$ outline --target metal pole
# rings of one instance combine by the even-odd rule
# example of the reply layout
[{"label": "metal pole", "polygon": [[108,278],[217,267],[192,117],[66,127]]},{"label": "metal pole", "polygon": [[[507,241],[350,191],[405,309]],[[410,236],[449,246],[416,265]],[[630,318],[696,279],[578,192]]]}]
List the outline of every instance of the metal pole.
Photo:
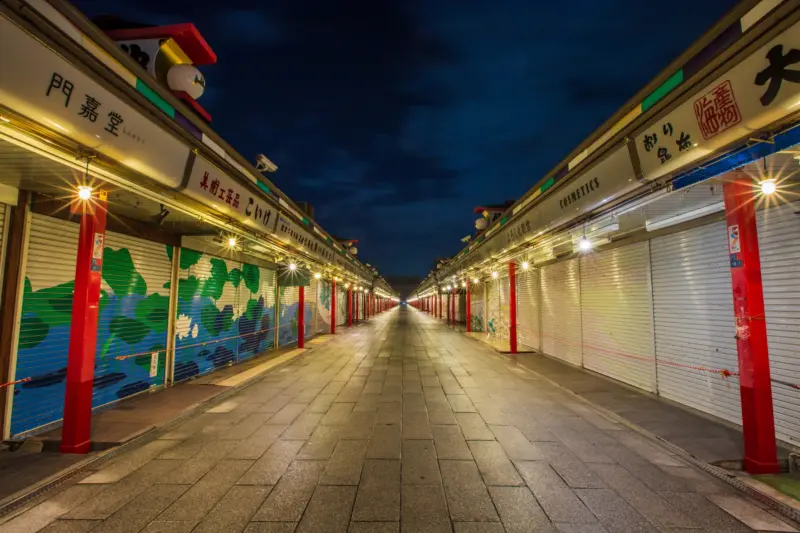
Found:
[{"label": "metal pole", "polygon": [[773,405],[760,258],[755,209],[756,199],[754,193],[753,181],[748,177],[724,182],[723,189],[727,226],[740,381],[741,408],[744,443],[744,468],[751,474],[777,473],[779,469],[777,458]]}]

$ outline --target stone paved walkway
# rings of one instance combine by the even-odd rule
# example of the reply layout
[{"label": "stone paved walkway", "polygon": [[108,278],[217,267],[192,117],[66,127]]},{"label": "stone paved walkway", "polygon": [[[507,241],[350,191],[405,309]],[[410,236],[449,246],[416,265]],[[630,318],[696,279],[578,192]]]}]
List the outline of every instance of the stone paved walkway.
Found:
[{"label": "stone paved walkway", "polygon": [[451,331],[418,311],[400,307],[340,336],[288,366],[271,373],[192,418],[109,460],[71,485],[36,502],[0,526],[2,532],[42,531],[53,532],[307,532],[556,532],[565,533],[638,532],[688,533],[753,531],[796,531],[793,527],[743,495],[632,432],[604,418],[590,408],[512,364],[482,344]]}]

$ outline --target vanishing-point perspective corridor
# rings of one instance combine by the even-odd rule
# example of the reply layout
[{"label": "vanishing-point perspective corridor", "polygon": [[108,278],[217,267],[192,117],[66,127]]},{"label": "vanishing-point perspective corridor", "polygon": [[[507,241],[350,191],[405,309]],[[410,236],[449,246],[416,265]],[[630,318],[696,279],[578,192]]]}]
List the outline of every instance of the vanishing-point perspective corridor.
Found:
[{"label": "vanishing-point perspective corridor", "polygon": [[[593,407],[528,372],[482,343],[456,333],[432,318],[409,307],[400,307],[322,344],[290,363],[213,402],[193,417],[167,425],[133,448],[129,447],[40,500],[1,526],[1,531],[208,532],[468,532],[730,532],[752,531],[723,509],[758,509],[758,504],[659,446],[595,411]],[[769,530],[793,531],[776,517]]]}]

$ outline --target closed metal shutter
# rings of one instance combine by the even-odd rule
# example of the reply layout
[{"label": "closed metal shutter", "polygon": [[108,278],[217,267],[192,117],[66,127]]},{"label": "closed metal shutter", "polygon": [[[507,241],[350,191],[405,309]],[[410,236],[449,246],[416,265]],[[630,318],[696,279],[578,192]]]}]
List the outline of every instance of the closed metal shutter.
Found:
[{"label": "closed metal shutter", "polygon": [[243,276],[239,286],[239,302],[237,314],[238,320],[238,342],[237,363],[258,355],[274,346],[275,310],[275,271],[259,266],[247,264],[242,264]]},{"label": "closed metal shutter", "polygon": [[577,258],[542,267],[540,274],[540,281],[542,305],[541,325],[542,351],[551,356],[578,366],[583,364],[581,321],[580,267]]},{"label": "closed metal shutter", "polygon": [[313,278],[310,281],[310,285],[304,288],[304,296],[305,302],[304,306],[305,332],[305,338],[310,337],[318,332],[316,301],[319,281]]},{"label": "closed metal shutter", "polygon": [[331,320],[331,306],[332,286],[331,282],[322,279],[317,285],[318,294],[317,295],[317,303],[318,331],[321,333],[326,333],[330,332]]},{"label": "closed metal shutter", "polygon": [[651,254],[657,383],[659,394],[666,398],[741,425],[741,406],[738,380],[724,378],[718,374],[696,370],[697,367],[738,371],[738,365],[729,263],[725,221],[650,240]]},{"label": "closed metal shutter", "polygon": [[471,331],[476,332],[480,332],[484,331],[484,303],[485,289],[486,285],[483,283],[474,284],[474,283],[469,286],[471,292],[470,311],[470,323]]},{"label": "closed metal shutter", "polygon": [[459,292],[457,303],[458,310],[457,319],[460,323],[466,323],[466,289]]},{"label": "closed metal shutter", "polygon": [[28,243],[18,347],[14,377],[14,381],[29,378],[28,382],[14,385],[10,433],[16,436],[61,419],[63,414],[67,360],[68,356],[79,226],[74,223],[32,213]]},{"label": "closed metal shutter", "polygon": [[500,324],[501,320],[500,311],[500,286],[501,280],[497,279],[489,279],[487,287],[487,296],[486,307],[487,311],[486,318],[486,331],[490,336],[495,337],[499,335],[501,327]]},{"label": "closed metal shutter", "polygon": [[298,338],[297,319],[297,314],[299,306],[299,294],[298,287],[290,287],[280,286],[280,296],[279,317],[278,326],[279,330],[278,335],[278,345],[282,347],[296,342]]},{"label": "closed metal shutter", "polygon": [[510,282],[509,277],[500,277],[497,281],[499,292],[499,306],[500,316],[499,321],[496,327],[497,337],[504,339],[510,339]]},{"label": "closed metal shutter", "polygon": [[100,309],[98,324],[93,393],[93,406],[97,407],[164,384],[169,306],[172,247],[112,232],[107,232],[103,261]]},{"label": "closed metal shutter", "polygon": [[800,442],[800,391],[792,387],[800,382],[800,285],[798,281],[798,263],[800,259],[800,214],[800,201],[767,208],[757,213],[757,219],[768,341],[776,432],[778,438],[796,445]]},{"label": "closed metal shutter", "polygon": [[178,294],[177,317],[175,327],[175,383],[216,370],[236,361],[239,342],[237,315],[239,311],[239,290],[248,285],[256,285],[255,280],[260,278],[258,267],[184,248],[181,252],[178,280]]},{"label": "closed metal shutter", "polygon": [[528,349],[541,350],[540,338],[539,315],[539,269],[530,268],[526,270],[520,270],[516,277],[517,285],[517,321],[518,343]]},{"label": "closed metal shutter", "polygon": [[342,325],[346,324],[347,318],[347,289],[337,286],[337,304],[336,308],[337,320],[337,325]]},{"label": "closed metal shutter", "polygon": [[656,385],[651,291],[648,241],[603,252],[581,256],[581,313],[584,359],[584,367],[648,391],[654,391]]}]

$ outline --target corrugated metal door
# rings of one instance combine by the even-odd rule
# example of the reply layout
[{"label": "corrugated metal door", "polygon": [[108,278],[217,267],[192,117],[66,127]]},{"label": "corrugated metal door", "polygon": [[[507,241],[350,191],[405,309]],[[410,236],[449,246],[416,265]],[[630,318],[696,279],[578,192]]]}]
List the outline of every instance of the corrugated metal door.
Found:
[{"label": "corrugated metal door", "polygon": [[500,335],[500,324],[501,320],[500,311],[500,280],[495,278],[488,281],[487,290],[487,300],[486,305],[487,309],[486,320],[486,326],[488,334],[494,337]]},{"label": "corrugated metal door", "polygon": [[471,331],[476,332],[482,332],[484,329],[484,299],[485,283],[474,283],[469,286],[471,292],[470,299],[470,321]]},{"label": "corrugated metal door", "polygon": [[530,268],[526,270],[520,270],[517,276],[517,320],[518,344],[530,349],[541,350],[540,340],[539,291],[539,269]]},{"label": "corrugated metal door", "polygon": [[102,274],[100,309],[98,324],[93,393],[93,406],[97,407],[164,384],[169,306],[169,289],[172,247],[108,231],[106,238]]},{"label": "corrugated metal door", "polygon": [[337,304],[336,308],[337,320],[337,325],[341,325],[346,324],[347,316],[347,290],[342,286],[337,286]]},{"label": "corrugated metal door", "polygon": [[581,257],[581,312],[584,359],[584,367],[648,391],[654,391],[656,383],[652,310],[652,290],[650,280],[649,250],[648,241],[603,252],[589,254]]},{"label": "corrugated metal door", "polygon": [[510,339],[510,281],[508,276],[500,276],[497,281],[499,292],[499,321],[496,327],[497,337],[504,339]]},{"label": "corrugated metal door", "polygon": [[317,333],[319,327],[317,321],[318,314],[316,307],[317,296],[319,281],[313,278],[310,281],[310,285],[304,288],[304,294],[305,304],[304,308],[305,316],[305,338],[309,337]]},{"label": "corrugated metal door", "polygon": [[542,352],[580,367],[583,363],[581,321],[580,267],[577,258],[542,267],[540,274],[540,286],[542,305],[541,324]]},{"label": "corrugated metal door", "polygon": [[242,267],[243,271],[243,278],[239,284],[239,302],[237,314],[238,320],[238,340],[237,363],[258,355],[274,346],[275,308],[275,271],[264,267],[244,263]]},{"label": "corrugated metal door", "polygon": [[458,306],[459,312],[457,316],[458,321],[462,323],[466,323],[466,290],[459,291],[458,302]]},{"label": "corrugated metal door", "polygon": [[61,419],[63,411],[66,371],[68,354],[79,225],[38,214],[32,214],[28,241],[20,328],[14,380],[30,378],[28,382],[14,385],[10,433],[16,436]]},{"label": "corrugated metal door", "polygon": [[650,240],[651,254],[657,383],[659,394],[666,398],[735,423],[741,423],[740,393],[738,380],[724,378],[718,374],[700,371],[692,367],[701,367],[737,371],[738,365],[729,263],[725,221],[712,224]]},{"label": "corrugated metal door", "polygon": [[317,305],[318,331],[321,333],[330,333],[331,317],[331,307],[332,283],[326,280],[321,280],[317,285]]},{"label": "corrugated metal door", "polygon": [[757,218],[769,351],[776,432],[778,438],[796,445],[800,442],[800,391],[792,387],[800,382],[800,285],[798,281],[798,265],[800,261],[800,214],[800,202],[771,207],[758,213]]},{"label": "corrugated metal door", "polygon": [[279,332],[278,342],[279,346],[284,346],[296,342],[298,338],[297,319],[297,313],[299,306],[299,294],[298,287],[291,287],[281,286],[280,289],[279,323],[278,321]]}]

